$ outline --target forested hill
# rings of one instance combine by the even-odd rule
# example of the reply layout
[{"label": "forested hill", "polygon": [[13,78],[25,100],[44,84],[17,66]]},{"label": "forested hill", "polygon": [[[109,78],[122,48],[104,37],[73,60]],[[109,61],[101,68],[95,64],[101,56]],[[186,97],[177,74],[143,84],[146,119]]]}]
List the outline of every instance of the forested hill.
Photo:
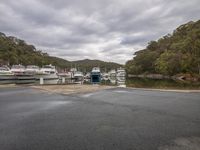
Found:
[{"label": "forested hill", "polygon": [[174,31],[172,35],[169,34],[163,37],[156,41],[151,41],[145,49],[135,53],[133,59],[128,61],[126,64],[126,68],[129,74],[143,74],[156,73],[168,75],[173,75],[181,73],[200,74],[200,20],[195,22],[190,22],[186,24],[180,26]]},{"label": "forested hill", "polygon": [[56,57],[49,56],[48,54],[36,49],[33,45],[29,45],[24,41],[15,37],[10,36],[6,36],[5,34],[0,32],[0,64],[7,64],[9,63],[11,65],[16,64],[31,65],[36,65],[40,66],[48,64],[52,64],[60,68],[70,69],[71,67],[75,67],[75,66],[80,69],[78,70],[85,71],[90,71],[93,67],[98,66],[102,68],[104,71],[105,67],[108,70],[120,67],[121,65],[116,63],[100,61],[101,60],[87,60],[89,59],[78,61],[72,61],[72,62]]}]

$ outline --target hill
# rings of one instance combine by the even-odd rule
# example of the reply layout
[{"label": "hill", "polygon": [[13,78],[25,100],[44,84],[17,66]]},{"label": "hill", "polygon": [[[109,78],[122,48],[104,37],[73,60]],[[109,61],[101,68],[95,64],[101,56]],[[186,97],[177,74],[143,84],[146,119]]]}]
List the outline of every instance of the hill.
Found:
[{"label": "hill", "polygon": [[126,64],[126,69],[129,74],[144,74],[157,73],[167,75],[174,75],[182,73],[195,74],[200,74],[200,19],[199,21],[186,23],[180,26],[171,34],[169,34],[161,38],[156,41],[152,41],[148,43],[148,46],[144,49],[135,53],[133,59],[128,61]]},{"label": "hill", "polygon": [[[116,69],[120,67],[122,67],[122,65],[115,63],[111,62],[107,62],[98,60],[94,60],[84,59],[85,60],[74,61],[71,63],[75,65],[75,63],[78,68],[80,68],[78,67],[88,70],[86,71],[90,70],[95,66],[96,66],[100,67],[102,71],[106,71],[105,72],[110,70],[112,69]],[[84,71],[86,70],[81,70]]]},{"label": "hill", "polygon": [[0,32],[0,64],[7,64],[14,65],[12,64],[35,65],[42,66],[48,64],[52,64],[62,69],[69,69],[75,66],[80,69],[78,70],[85,71],[91,71],[92,67],[98,66],[102,68],[103,70],[106,68],[108,72],[108,70],[120,67],[121,65],[116,63],[110,62],[106,62],[98,60],[89,60],[89,59],[77,61],[68,61],[64,59],[56,57],[50,56],[48,54],[36,49],[35,46],[27,44],[24,40],[19,39],[15,37],[10,36],[6,36],[5,34]]}]

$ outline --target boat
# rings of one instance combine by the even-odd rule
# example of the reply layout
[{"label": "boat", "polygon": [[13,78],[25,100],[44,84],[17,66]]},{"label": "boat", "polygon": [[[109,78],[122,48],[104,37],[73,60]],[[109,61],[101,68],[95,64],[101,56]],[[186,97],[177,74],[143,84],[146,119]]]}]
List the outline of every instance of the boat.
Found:
[{"label": "boat", "polygon": [[105,78],[109,78],[109,74],[105,72],[106,73],[102,73],[102,77]]},{"label": "boat", "polygon": [[117,76],[118,77],[125,77],[126,75],[125,69],[120,67],[120,68],[117,69],[116,77]]},{"label": "boat", "polygon": [[25,66],[24,66],[20,64],[18,65],[14,65],[12,66],[10,71],[14,74],[16,79],[15,82],[17,84],[23,84],[30,83],[34,83],[36,78],[34,77],[32,73],[26,72],[26,70]]},{"label": "boat", "polygon": [[39,73],[40,72],[40,68],[38,66],[34,65],[28,65],[25,70],[27,72],[25,73],[33,74],[34,75]]},{"label": "boat", "polygon": [[116,77],[116,71],[117,70],[113,69],[108,73],[110,77]]},{"label": "boat", "polygon": [[84,76],[82,72],[78,71],[74,72],[74,78],[73,76],[74,80],[74,83],[83,83]]},{"label": "boat", "polygon": [[90,73],[89,72],[85,74],[87,75],[84,76],[85,79],[90,79]]},{"label": "boat", "polygon": [[14,74],[13,72],[12,74],[12,72],[8,66],[1,66],[0,69],[0,84],[3,84],[14,83],[16,78]]},{"label": "boat", "polygon": [[91,72],[91,83],[100,83],[101,81],[101,75],[100,68],[98,67],[94,67]]},{"label": "boat", "polygon": [[117,76],[116,78],[117,86],[120,87],[126,87],[126,81],[125,83],[126,79],[125,76]]},{"label": "boat", "polygon": [[63,77],[67,79],[71,79],[72,77],[72,73],[70,72],[62,72],[58,73],[59,78],[63,78]]},{"label": "boat", "polygon": [[25,66],[24,66],[20,64],[18,65],[13,65],[11,68],[11,72],[15,74],[13,75],[25,75],[26,71]]},{"label": "boat", "polygon": [[37,73],[38,74],[35,74],[36,79],[38,80],[42,80],[43,78],[44,84],[57,84],[59,79],[58,74],[57,76],[57,71],[55,67],[56,66],[54,66],[50,64],[51,65],[46,65],[41,68]]}]

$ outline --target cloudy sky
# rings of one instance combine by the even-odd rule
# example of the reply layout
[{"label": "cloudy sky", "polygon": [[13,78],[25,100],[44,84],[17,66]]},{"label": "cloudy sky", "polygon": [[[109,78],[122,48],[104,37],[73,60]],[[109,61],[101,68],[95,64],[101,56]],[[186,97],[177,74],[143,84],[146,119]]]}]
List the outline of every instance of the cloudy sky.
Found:
[{"label": "cloudy sky", "polygon": [[112,61],[121,63],[125,63],[128,59],[132,58],[132,53],[145,47],[150,40],[155,40],[162,36],[172,32],[176,27],[191,20],[195,21],[200,19],[200,0],[0,0],[0,32],[20,38],[31,44],[35,45],[37,49],[43,50],[51,55],[64,58],[68,60],[91,59],[99,59],[107,61]]}]

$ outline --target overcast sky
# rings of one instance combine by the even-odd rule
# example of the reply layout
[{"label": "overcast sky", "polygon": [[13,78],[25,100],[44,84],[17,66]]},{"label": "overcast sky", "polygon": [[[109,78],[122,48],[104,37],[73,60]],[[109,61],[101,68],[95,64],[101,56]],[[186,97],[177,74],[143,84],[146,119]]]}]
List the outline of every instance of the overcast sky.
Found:
[{"label": "overcast sky", "polygon": [[0,0],[0,32],[20,38],[31,44],[35,45],[37,49],[47,52],[51,55],[61,57],[68,60],[91,59],[100,59],[106,61],[112,61],[120,63],[125,63],[128,59],[132,58],[134,52],[145,47],[150,40],[155,40],[162,36],[172,32],[176,27],[191,20],[195,21],[200,19],[200,0]]}]

